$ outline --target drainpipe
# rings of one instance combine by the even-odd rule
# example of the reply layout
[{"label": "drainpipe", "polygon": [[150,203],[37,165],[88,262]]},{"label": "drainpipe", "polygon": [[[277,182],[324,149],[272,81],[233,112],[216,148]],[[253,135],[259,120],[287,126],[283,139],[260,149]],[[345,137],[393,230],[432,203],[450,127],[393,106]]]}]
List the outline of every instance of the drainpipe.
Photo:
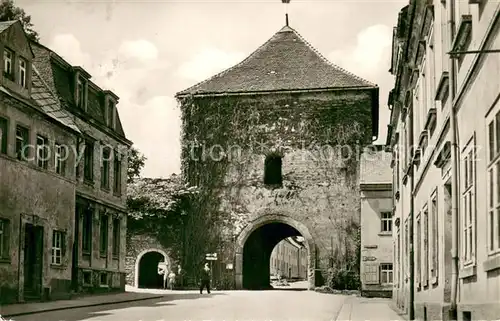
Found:
[{"label": "drainpipe", "polygon": [[[410,161],[410,165],[409,174],[411,195],[410,202],[409,234],[410,256],[409,260],[410,280],[410,293],[409,316],[409,320],[415,320],[415,311],[414,307],[415,297],[415,273],[414,250],[414,198],[415,194],[414,181],[414,157]],[[415,147],[413,119],[413,106],[410,112],[409,123],[410,128],[409,147],[410,145],[415,154]]]},{"label": "drainpipe", "polygon": [[[454,104],[454,100],[456,95],[456,85],[455,87],[456,78],[455,63],[450,55],[448,62],[449,64],[449,96],[451,103],[450,125],[452,133],[451,144],[452,149],[451,153],[452,179],[452,204],[451,208],[452,220],[452,243],[451,254],[452,258],[451,281],[451,299],[450,320],[457,320],[457,303],[458,281],[458,267],[459,263],[458,250],[458,201],[459,203],[458,194],[459,189],[458,180],[458,162],[457,129],[456,116]],[[450,52],[453,49],[451,48],[455,34],[455,17],[454,13],[455,9],[455,0],[447,0],[448,20],[449,35],[448,40],[448,47]]]}]

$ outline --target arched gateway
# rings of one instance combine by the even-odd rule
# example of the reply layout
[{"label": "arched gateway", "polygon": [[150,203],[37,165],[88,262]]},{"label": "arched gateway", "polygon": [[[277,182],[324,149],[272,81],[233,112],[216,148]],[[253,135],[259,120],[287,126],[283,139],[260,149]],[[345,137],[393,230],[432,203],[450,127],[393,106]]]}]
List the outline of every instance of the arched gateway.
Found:
[{"label": "arched gateway", "polygon": [[371,143],[378,132],[378,86],[352,74],[328,61],[301,36],[287,24],[242,62],[177,94],[183,121],[182,153],[183,171],[189,183],[207,191],[199,208],[203,208],[211,218],[221,218],[220,226],[225,226],[219,233],[224,239],[217,257],[225,277],[233,277],[237,288],[266,288],[269,284],[269,257],[275,244],[289,236],[302,235],[309,250],[308,287],[322,284],[331,265],[355,266],[351,261],[356,259],[360,209],[360,193],[357,181],[359,169],[360,151]]},{"label": "arched gateway", "polygon": [[167,262],[168,267],[172,266],[169,258],[165,251],[160,249],[152,248],[141,251],[137,257],[135,263],[135,278],[134,283],[136,287],[141,288],[163,288],[163,277],[157,273],[158,263],[163,262]]},{"label": "arched gateway", "polygon": [[235,268],[236,282],[237,289],[263,289],[270,288],[270,256],[275,246],[282,240],[288,237],[295,236],[302,236],[308,253],[308,288],[312,289],[315,284],[314,278],[315,274],[314,260],[315,254],[315,246],[314,241],[309,231],[305,225],[285,215],[263,215],[253,221],[242,231],[237,239],[236,246],[236,264]]}]

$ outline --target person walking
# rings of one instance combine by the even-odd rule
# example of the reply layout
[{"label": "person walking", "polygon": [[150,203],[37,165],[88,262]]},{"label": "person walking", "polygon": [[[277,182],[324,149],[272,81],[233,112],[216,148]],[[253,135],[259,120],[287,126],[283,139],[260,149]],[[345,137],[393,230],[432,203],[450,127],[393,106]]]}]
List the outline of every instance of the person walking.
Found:
[{"label": "person walking", "polygon": [[168,276],[169,280],[170,290],[173,290],[175,283],[176,275],[173,270],[172,270]]},{"label": "person walking", "polygon": [[202,270],[201,283],[200,290],[200,294],[202,294],[204,288],[206,287],[208,295],[209,293],[210,295],[210,276],[211,278],[210,272],[210,268],[208,267],[208,263],[205,263],[204,267]]}]

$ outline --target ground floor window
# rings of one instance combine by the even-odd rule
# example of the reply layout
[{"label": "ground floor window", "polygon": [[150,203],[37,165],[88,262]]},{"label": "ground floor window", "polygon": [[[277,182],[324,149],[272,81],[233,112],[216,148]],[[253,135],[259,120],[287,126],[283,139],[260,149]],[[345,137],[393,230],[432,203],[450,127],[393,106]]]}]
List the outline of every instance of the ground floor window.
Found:
[{"label": "ground floor window", "polygon": [[380,271],[381,277],[380,275],[381,283],[384,284],[392,284],[393,282],[393,264],[391,263],[385,263],[380,265]]},{"label": "ground floor window", "polygon": [[57,265],[61,265],[62,261],[63,254],[64,234],[64,232],[55,230],[53,231],[52,246],[52,264]]}]

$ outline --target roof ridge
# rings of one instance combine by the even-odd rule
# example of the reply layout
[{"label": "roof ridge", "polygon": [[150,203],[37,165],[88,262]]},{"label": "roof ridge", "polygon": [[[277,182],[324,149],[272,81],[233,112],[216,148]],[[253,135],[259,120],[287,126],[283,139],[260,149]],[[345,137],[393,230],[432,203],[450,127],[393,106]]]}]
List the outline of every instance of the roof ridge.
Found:
[{"label": "roof ridge", "polygon": [[294,29],[291,27],[289,27],[292,31],[295,34],[315,53],[325,62],[331,66],[347,74],[348,75],[353,77],[359,80],[376,87],[377,85],[363,78],[358,76],[335,64],[331,61],[325,57],[310,43],[299,33]]},{"label": "roof ridge", "polygon": [[271,42],[271,41],[277,33],[282,32],[282,28],[266,41],[263,43],[252,52],[244,59],[238,63],[216,74],[211,77],[192,86],[187,88],[176,94],[176,96],[189,91],[194,88],[212,80],[215,78],[222,76],[227,73],[231,71],[242,64],[249,59],[258,52],[266,45]]}]

